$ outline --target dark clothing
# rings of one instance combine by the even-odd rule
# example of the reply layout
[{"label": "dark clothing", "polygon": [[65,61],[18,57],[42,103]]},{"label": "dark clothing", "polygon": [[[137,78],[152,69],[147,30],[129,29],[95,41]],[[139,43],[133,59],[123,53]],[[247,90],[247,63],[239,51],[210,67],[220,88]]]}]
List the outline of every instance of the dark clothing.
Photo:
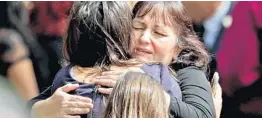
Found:
[{"label": "dark clothing", "polygon": [[43,49],[43,50],[46,54],[47,61],[46,68],[47,76],[38,80],[38,84],[40,91],[41,92],[51,85],[57,72],[62,68],[61,64],[63,60],[62,51],[62,37],[65,33],[66,29],[67,29],[69,20],[68,18],[69,12],[72,6],[73,2],[71,1],[34,1],[36,2],[32,2],[34,6],[34,8],[29,12],[31,12],[30,17],[30,23],[32,27],[33,31],[37,38],[37,40]]},{"label": "dark clothing", "polygon": [[[215,42],[214,40],[214,44],[212,47],[208,47],[206,44],[206,48],[209,49],[207,50],[213,54],[216,54],[219,48],[222,37],[224,34],[224,30],[228,27],[223,24],[223,23],[226,18],[227,17],[231,14],[232,10],[233,9],[236,2],[232,2],[234,1],[230,2],[230,4],[229,8],[226,12],[225,17],[224,15],[220,22],[220,20],[216,20],[219,21],[220,28],[219,26],[217,34],[214,38]],[[194,30],[202,42],[205,42],[205,40],[211,40],[209,39],[204,39],[204,35],[206,32],[207,31],[204,26],[203,23],[201,24],[193,24],[193,26]],[[221,12],[222,11],[218,11],[216,12]],[[214,14],[216,15],[218,13]]]},{"label": "dark clothing", "polygon": [[[171,98],[170,109],[170,117],[179,118],[215,118],[215,111],[212,98],[210,85],[207,80],[205,75],[204,72],[193,66],[182,69],[177,72],[178,76],[177,76],[180,87],[182,91],[182,100],[178,98],[172,96]],[[32,105],[38,101],[43,100],[51,96],[51,87],[45,91],[38,96],[31,100],[28,104],[31,109]],[[164,84],[163,86],[167,87],[170,85],[166,86]]]},{"label": "dark clothing", "polygon": [[42,35],[38,35],[37,38],[38,41],[41,46],[47,55],[48,61],[47,67],[49,72],[49,74],[47,78],[44,78],[40,80],[38,80],[38,85],[40,89],[40,92],[44,91],[47,87],[51,85],[57,73],[61,68],[62,63],[63,59],[62,52],[62,37],[60,36],[54,36]]},{"label": "dark clothing", "polygon": [[38,84],[40,92],[44,91],[47,87],[51,85],[56,74],[61,68],[61,63],[63,59],[62,54],[62,37],[66,30],[68,26],[68,17],[70,9],[73,3],[72,1],[62,1],[64,2],[58,1],[47,2],[45,1],[36,1],[38,2],[33,2],[34,8],[29,12],[31,12],[30,16],[30,20],[33,31],[36,36],[38,42],[41,47],[46,55],[46,65],[45,69],[46,75],[45,77],[41,77],[41,79],[38,79]]},{"label": "dark clothing", "polygon": [[[56,76],[54,80],[51,92],[52,95],[58,88],[63,86],[69,83],[77,83],[81,86],[80,87],[76,89],[77,90],[70,93],[91,98],[93,101],[94,106],[95,106],[93,110],[86,115],[81,115],[81,118],[90,118],[92,114],[95,118],[99,118],[103,110],[102,109],[104,105],[103,102],[103,94],[98,93],[96,85],[92,84],[88,84],[80,82],[79,82],[72,77],[72,75],[70,75],[72,67],[73,66],[69,65],[61,69]],[[176,97],[176,98],[181,100],[182,96],[180,88],[178,84],[175,80],[175,78],[170,75],[167,67],[159,64],[155,64],[151,65],[142,65],[141,69],[160,83],[164,89],[166,91],[172,96]]]},{"label": "dark clothing", "polygon": [[1,30],[0,28],[0,58],[0,75],[5,76],[7,76],[7,73],[8,69],[12,64],[24,59],[29,58],[28,50],[26,46],[23,42],[23,40],[19,33],[14,30],[10,29],[6,29],[2,28]]},{"label": "dark clothing", "polygon": [[180,100],[174,97],[171,97],[170,112],[173,116],[175,118],[215,118],[215,110],[211,93],[211,88],[209,82],[207,81],[205,73],[195,67],[189,67],[182,69],[177,72],[177,78],[179,79],[179,83],[182,93],[182,100]]}]

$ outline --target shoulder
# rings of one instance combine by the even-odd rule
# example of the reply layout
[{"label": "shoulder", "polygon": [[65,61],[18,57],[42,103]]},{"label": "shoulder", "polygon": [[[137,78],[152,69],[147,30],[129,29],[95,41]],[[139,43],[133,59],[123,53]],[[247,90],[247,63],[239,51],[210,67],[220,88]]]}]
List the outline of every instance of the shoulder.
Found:
[{"label": "shoulder", "polygon": [[177,72],[177,77],[180,83],[185,84],[199,85],[208,86],[210,85],[204,71],[198,68],[199,67],[189,66],[191,67],[187,67],[178,71]]},{"label": "shoulder", "polygon": [[52,86],[52,93],[57,89],[62,86],[68,83],[70,83],[74,80],[70,75],[70,70],[72,67],[72,65],[68,65],[64,67],[59,70],[54,79]]},{"label": "shoulder", "polygon": [[69,75],[70,70],[72,67],[72,65],[67,65],[63,67],[57,72],[57,73],[55,77],[56,78],[65,77]]},{"label": "shoulder", "polygon": [[162,64],[143,64],[141,68],[144,72],[151,76],[155,78],[160,78],[160,76],[161,76],[164,71],[164,73],[168,72],[168,70],[167,66],[165,66]]},{"label": "shoulder", "polygon": [[194,76],[205,76],[205,72],[199,68],[194,66],[191,66],[184,68],[177,71],[178,76],[179,75]]},{"label": "shoulder", "polygon": [[169,71],[168,66],[161,64],[145,64],[142,66],[142,70],[147,74],[151,76],[155,79],[160,82],[164,90],[172,96],[174,96],[180,99],[182,98],[182,94],[179,86],[176,80],[177,80],[171,72]]}]

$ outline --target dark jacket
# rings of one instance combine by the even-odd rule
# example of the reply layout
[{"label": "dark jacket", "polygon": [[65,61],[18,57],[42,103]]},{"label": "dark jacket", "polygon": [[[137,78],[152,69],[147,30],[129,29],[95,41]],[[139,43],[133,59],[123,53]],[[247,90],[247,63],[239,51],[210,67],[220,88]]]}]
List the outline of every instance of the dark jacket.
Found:
[{"label": "dark jacket", "polygon": [[[69,65],[61,69],[56,76],[54,80],[51,92],[52,95],[59,87],[61,87],[69,83],[77,83],[81,86],[80,87],[76,89],[77,90],[70,93],[91,98],[93,101],[94,106],[95,106],[93,110],[86,115],[81,115],[82,118],[100,118],[100,116],[102,111],[103,103],[103,94],[98,93],[97,91],[97,87],[93,84],[88,84],[79,82],[74,79],[73,78],[70,74],[72,67],[73,66]],[[182,96],[180,88],[174,77],[170,74],[168,69],[167,66],[166,66],[159,64],[146,64],[141,67],[141,68],[144,72],[151,76],[160,83],[166,92],[170,94],[170,96],[172,96],[180,100],[182,99]]]}]

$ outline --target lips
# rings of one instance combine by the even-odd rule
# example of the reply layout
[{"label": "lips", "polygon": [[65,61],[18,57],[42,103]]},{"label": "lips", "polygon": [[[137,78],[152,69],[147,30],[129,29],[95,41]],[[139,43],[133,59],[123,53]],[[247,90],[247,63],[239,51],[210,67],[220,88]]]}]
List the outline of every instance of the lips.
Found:
[{"label": "lips", "polygon": [[152,54],[152,51],[149,50],[144,48],[135,48],[135,52],[139,54],[143,53],[142,54],[144,53],[147,54]]}]

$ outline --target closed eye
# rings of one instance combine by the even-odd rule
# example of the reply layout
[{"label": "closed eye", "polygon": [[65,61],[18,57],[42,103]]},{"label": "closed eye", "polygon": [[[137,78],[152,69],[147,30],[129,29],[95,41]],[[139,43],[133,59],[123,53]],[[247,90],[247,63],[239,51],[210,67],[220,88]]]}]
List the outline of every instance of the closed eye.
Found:
[{"label": "closed eye", "polygon": [[163,37],[166,37],[168,35],[158,32],[153,32],[156,34]]},{"label": "closed eye", "polygon": [[145,28],[141,27],[134,26],[132,27],[136,30],[143,30]]}]

